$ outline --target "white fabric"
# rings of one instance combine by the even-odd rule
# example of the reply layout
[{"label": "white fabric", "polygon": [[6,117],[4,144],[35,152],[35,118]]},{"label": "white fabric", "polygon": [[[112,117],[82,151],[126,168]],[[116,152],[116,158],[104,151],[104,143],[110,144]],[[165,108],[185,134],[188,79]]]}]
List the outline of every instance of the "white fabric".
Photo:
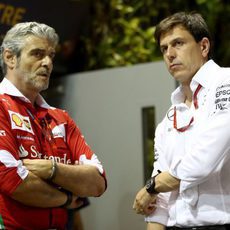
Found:
[{"label": "white fabric", "polygon": [[101,163],[95,154],[93,154],[90,160],[88,159],[87,158],[85,154],[82,154],[79,159],[79,164],[86,165],[91,165],[97,167],[97,168],[102,175],[103,173],[103,167]]},{"label": "white fabric", "polygon": [[[230,76],[230,68],[221,68],[217,64],[210,60],[199,70],[193,78],[191,83],[191,87],[193,94],[199,84],[203,86],[198,94],[198,110],[192,106],[190,108],[183,104],[184,98],[179,86],[172,94],[172,105],[164,119],[157,127],[155,138],[155,156],[157,159],[154,164],[154,175],[159,168],[162,171],[168,171],[174,176],[181,179],[180,190],[169,193],[161,194],[160,200],[164,198],[168,205],[167,209],[162,209],[160,216],[156,212],[151,216],[146,218],[146,221],[157,222],[171,226],[182,226],[186,227],[191,226],[219,224],[230,223],[230,182],[229,178],[230,172]],[[189,129],[184,132],[178,132],[173,127],[173,122],[172,109],[177,106],[177,119],[181,125],[186,123],[186,115],[188,117],[187,122],[193,115],[194,121]],[[164,217],[168,217],[168,219],[162,218],[162,210],[164,211]]]},{"label": "white fabric", "polygon": [[29,172],[26,168],[25,165],[24,167],[21,160],[16,160],[12,155],[12,154],[5,150],[0,150],[0,162],[5,165],[5,167],[9,168],[12,167],[17,167],[17,174],[23,179],[25,179],[27,176]]},{"label": "white fabric", "polygon": [[[30,100],[23,95],[15,86],[15,85],[10,82],[7,78],[4,78],[1,83],[0,86],[0,94],[7,94],[13,96],[18,97],[22,100],[26,102],[30,103]],[[42,96],[39,93],[36,99],[36,102],[40,107],[47,108],[47,109],[50,108],[52,109],[54,107],[49,106]]]}]

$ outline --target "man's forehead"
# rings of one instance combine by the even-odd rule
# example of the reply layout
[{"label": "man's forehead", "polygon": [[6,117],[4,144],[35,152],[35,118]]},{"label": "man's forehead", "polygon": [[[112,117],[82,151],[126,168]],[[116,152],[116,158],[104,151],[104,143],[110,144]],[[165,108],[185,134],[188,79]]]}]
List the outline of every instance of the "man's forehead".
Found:
[{"label": "man's forehead", "polygon": [[51,50],[55,51],[55,46],[52,42],[45,38],[33,36],[28,36],[25,40],[24,46],[23,50],[34,50],[38,49],[43,50],[48,50],[46,49],[53,51]]},{"label": "man's forehead", "polygon": [[168,42],[181,38],[188,36],[191,36],[190,32],[182,26],[176,26],[172,28],[161,34],[160,39],[160,45],[162,45],[166,42]]}]

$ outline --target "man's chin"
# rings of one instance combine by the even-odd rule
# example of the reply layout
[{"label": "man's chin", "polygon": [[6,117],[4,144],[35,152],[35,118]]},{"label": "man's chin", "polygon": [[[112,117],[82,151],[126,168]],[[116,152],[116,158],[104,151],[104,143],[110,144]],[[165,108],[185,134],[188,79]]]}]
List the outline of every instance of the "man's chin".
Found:
[{"label": "man's chin", "polygon": [[49,82],[47,83],[39,84],[35,85],[36,90],[39,92],[47,90],[49,86]]}]

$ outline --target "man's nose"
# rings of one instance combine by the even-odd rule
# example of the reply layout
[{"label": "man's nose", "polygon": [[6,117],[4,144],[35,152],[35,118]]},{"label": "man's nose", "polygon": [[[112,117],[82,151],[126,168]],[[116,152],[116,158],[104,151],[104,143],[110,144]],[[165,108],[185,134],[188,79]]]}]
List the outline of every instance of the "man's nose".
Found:
[{"label": "man's nose", "polygon": [[52,58],[51,57],[47,55],[47,56],[44,57],[42,61],[42,65],[48,66],[52,66],[53,62]]},{"label": "man's nose", "polygon": [[169,60],[174,59],[176,56],[176,52],[174,47],[170,46],[169,46],[167,50],[166,55]]}]

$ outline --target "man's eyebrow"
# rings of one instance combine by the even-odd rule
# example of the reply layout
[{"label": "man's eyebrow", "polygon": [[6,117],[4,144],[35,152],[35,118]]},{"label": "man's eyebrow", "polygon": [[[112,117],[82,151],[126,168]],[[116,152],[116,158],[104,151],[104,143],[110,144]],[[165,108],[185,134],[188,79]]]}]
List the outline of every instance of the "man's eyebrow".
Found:
[{"label": "man's eyebrow", "polygon": [[30,50],[30,52],[41,51],[45,51],[45,49],[41,48],[34,48]]},{"label": "man's eyebrow", "polygon": [[[42,48],[36,48],[32,49],[29,51],[30,53],[37,52],[46,52],[46,49]],[[47,52],[53,55],[57,54],[56,53],[56,51],[54,50],[50,50],[52,51]]]},{"label": "man's eyebrow", "polygon": [[177,37],[175,38],[174,38],[171,40],[166,44],[165,43],[161,44],[160,43],[160,47],[164,47],[169,45],[167,44],[172,44],[176,42],[177,41],[182,41],[186,40],[182,37]]}]

